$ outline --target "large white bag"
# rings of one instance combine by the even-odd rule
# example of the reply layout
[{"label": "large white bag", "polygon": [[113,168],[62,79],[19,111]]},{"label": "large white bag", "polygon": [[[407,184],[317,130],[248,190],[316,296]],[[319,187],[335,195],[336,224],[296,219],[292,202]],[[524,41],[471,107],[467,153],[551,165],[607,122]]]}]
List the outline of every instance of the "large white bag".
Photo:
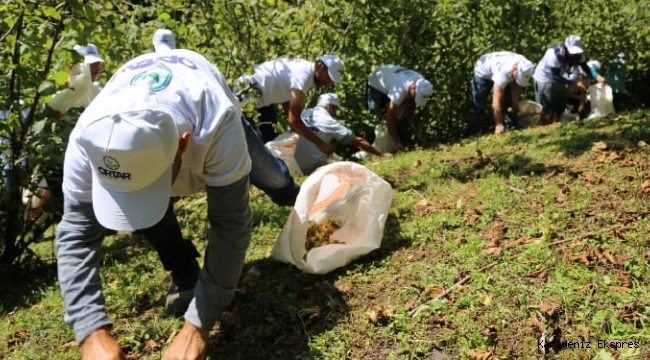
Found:
[{"label": "large white bag", "polygon": [[613,98],[613,93],[612,89],[609,85],[595,84],[590,86],[589,86],[588,90],[590,95],[591,111],[588,116],[588,119],[592,119],[597,117],[604,116],[614,113]]},{"label": "large white bag", "polygon": [[303,175],[301,170],[294,157],[297,143],[299,139],[299,135],[294,132],[286,132],[279,135],[273,140],[266,143],[265,145],[273,155],[283,160],[289,169],[291,176],[295,178]]},{"label": "large white bag", "polygon": [[[324,274],[347,264],[351,261],[376,249],[381,245],[384,227],[390,205],[394,195],[391,186],[377,175],[363,166],[352,162],[336,162],[321,167],[309,176],[302,185],[293,209],[272,251],[271,258],[293,264],[305,272],[315,274]],[[306,239],[311,219],[315,224],[324,221],[338,221],[342,226],[330,236],[337,242],[311,248],[307,253],[306,248],[307,244]]]}]

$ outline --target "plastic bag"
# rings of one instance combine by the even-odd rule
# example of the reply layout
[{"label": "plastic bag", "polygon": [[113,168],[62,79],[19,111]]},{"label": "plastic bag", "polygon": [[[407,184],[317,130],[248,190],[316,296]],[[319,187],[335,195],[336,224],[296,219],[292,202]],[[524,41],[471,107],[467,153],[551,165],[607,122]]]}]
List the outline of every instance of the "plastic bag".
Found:
[{"label": "plastic bag", "polygon": [[395,146],[394,142],[390,136],[390,135],[385,124],[375,126],[375,139],[372,146],[378,149],[383,152],[395,153]]},{"label": "plastic bag", "polygon": [[525,128],[533,126],[538,126],[542,109],[542,105],[536,102],[527,100],[528,101],[520,101],[519,106],[518,123],[521,128]]},{"label": "plastic bag", "polygon": [[78,64],[71,67],[69,73],[68,88],[63,89],[54,94],[47,104],[53,109],[65,113],[68,109],[78,107],[87,107],[99,93],[102,88],[98,85],[93,83],[89,65],[85,64]]},{"label": "plastic bag", "polygon": [[[271,254],[274,259],[293,264],[300,269],[310,274],[324,274],[347,264],[351,261],[380,247],[388,211],[394,195],[391,186],[377,175],[363,166],[352,162],[336,162],[318,168],[302,185],[294,207],[280,234]],[[338,223],[337,229],[329,235],[329,243],[320,244],[307,250],[309,240],[307,235],[311,225],[328,223]]]},{"label": "plastic bag", "polygon": [[273,140],[266,143],[265,145],[273,155],[284,161],[288,168],[292,177],[302,176],[303,174],[294,157],[297,143],[299,139],[299,134],[292,132],[286,132],[279,135]]},{"label": "plastic bag", "polygon": [[604,116],[614,113],[613,98],[613,93],[612,89],[609,85],[595,84],[590,86],[589,86],[588,90],[590,95],[591,111],[588,116],[588,119],[592,119],[597,117]]}]

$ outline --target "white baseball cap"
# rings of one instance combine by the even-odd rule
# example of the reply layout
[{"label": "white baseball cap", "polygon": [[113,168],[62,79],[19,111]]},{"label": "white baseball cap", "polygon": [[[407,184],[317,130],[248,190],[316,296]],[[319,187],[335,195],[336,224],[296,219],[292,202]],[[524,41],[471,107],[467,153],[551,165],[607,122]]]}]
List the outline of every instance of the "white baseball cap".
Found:
[{"label": "white baseball cap", "polygon": [[153,46],[155,51],[159,52],[177,49],[176,48],[176,43],[174,35],[172,31],[167,29],[158,29],[155,33],[153,37]]},{"label": "white baseball cap", "polygon": [[323,63],[328,69],[328,73],[331,80],[336,83],[342,83],[341,74],[344,66],[344,62],[338,56],[334,55],[324,55],[321,59]]},{"label": "white baseball cap", "polygon": [[574,46],[582,47],[581,37],[577,35],[569,35],[565,40],[565,44],[567,47]]},{"label": "white baseball cap", "polygon": [[587,65],[591,68],[597,71],[601,68],[601,63],[597,60],[591,60],[587,62]]},{"label": "white baseball cap", "polygon": [[80,135],[79,142],[89,160],[92,171],[92,199],[94,212],[100,224],[107,228],[117,230],[133,230],[147,228],[156,224],[165,214],[171,193],[172,177],[172,164],[176,154],[179,142],[178,130],[173,119],[173,112],[167,111],[159,104],[150,86],[132,86],[104,100],[119,109],[90,122]]},{"label": "white baseball cap", "polygon": [[420,107],[424,107],[428,101],[428,97],[433,94],[433,86],[428,80],[424,79],[417,79],[415,86],[415,101],[416,105]]},{"label": "white baseball cap", "polygon": [[319,96],[317,104],[317,106],[325,108],[328,105],[333,105],[338,108],[342,107],[340,105],[340,101],[338,95],[333,93],[327,93]]},{"label": "white baseball cap", "polygon": [[528,83],[534,72],[534,66],[532,62],[526,59],[523,59],[517,64],[518,68],[516,81],[519,86],[524,87],[528,85]]},{"label": "white baseball cap", "polygon": [[84,57],[84,64],[90,64],[98,62],[105,62],[100,56],[97,47],[93,44],[88,44],[87,46],[83,46],[77,45],[74,46],[74,50],[80,55]]},{"label": "white baseball cap", "polygon": [[568,46],[567,49],[568,53],[572,55],[576,55],[581,54],[583,53],[583,49],[581,47],[577,46]]}]

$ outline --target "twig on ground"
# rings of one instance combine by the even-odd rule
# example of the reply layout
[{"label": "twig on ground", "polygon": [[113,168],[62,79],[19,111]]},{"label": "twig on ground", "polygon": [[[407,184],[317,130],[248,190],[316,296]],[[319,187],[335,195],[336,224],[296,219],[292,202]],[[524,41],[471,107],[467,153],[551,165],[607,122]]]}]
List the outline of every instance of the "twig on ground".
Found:
[{"label": "twig on ground", "polygon": [[510,185],[508,185],[507,188],[515,192],[522,193],[520,194],[525,194],[526,192],[525,190],[519,189],[514,187]]},{"label": "twig on ground", "polygon": [[430,204],[432,204],[432,202],[419,192],[418,191],[414,189],[411,189],[409,190],[415,193],[423,200],[429,203]]},{"label": "twig on ground", "polygon": [[[416,309],[411,311],[410,314],[413,317],[417,317],[418,314],[424,310],[430,307],[429,303],[430,304],[449,295],[456,287],[462,285],[471,279],[471,275],[467,275],[437,296],[426,303],[421,305]],[[480,272],[484,271],[498,264],[497,261],[477,270]]]},{"label": "twig on ground", "polygon": [[579,235],[566,239],[556,241],[546,244],[546,246],[552,246],[568,242],[574,241],[578,241],[588,237],[615,230],[616,229],[610,228],[606,228],[608,229],[604,229],[596,231],[592,231]]}]

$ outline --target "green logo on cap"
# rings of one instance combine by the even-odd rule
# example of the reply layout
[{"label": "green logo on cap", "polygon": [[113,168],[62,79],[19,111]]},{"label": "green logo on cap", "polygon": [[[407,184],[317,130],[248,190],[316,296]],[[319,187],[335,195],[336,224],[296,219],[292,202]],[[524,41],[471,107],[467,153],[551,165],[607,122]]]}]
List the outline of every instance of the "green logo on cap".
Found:
[{"label": "green logo on cap", "polygon": [[115,170],[119,169],[120,165],[118,161],[114,158],[109,156],[104,156],[103,159],[103,161],[107,168],[111,170]]},{"label": "green logo on cap", "polygon": [[152,89],[154,91],[159,91],[167,87],[171,81],[172,75],[172,71],[166,66],[160,63],[157,64],[157,65],[150,69],[135,76],[131,81],[131,85],[137,85],[144,82],[148,82],[151,83]]}]

